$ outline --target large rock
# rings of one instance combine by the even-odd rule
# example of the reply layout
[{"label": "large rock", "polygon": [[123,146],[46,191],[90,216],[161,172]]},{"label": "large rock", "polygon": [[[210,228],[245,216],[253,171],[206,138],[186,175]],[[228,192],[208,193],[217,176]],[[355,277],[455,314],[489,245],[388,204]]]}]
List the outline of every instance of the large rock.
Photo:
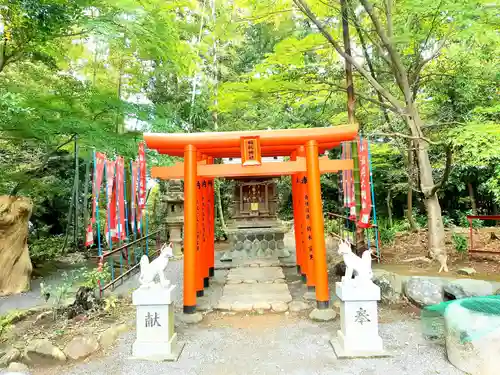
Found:
[{"label": "large rock", "polygon": [[127,331],[127,326],[124,324],[118,324],[120,325],[110,327],[101,333],[99,337],[99,343],[102,348],[108,348],[113,345],[113,344],[120,334]]},{"label": "large rock", "polygon": [[[7,369],[9,371],[13,373],[24,373],[28,372],[29,369],[28,366],[22,363],[16,362],[11,362]],[[9,373],[5,374],[8,375],[9,375]]]},{"label": "large rock", "polygon": [[416,277],[412,277],[407,281],[405,289],[405,293],[409,300],[421,307],[436,304],[443,302],[444,298],[443,287],[442,283],[438,280],[429,279]]},{"label": "large rock", "polygon": [[[194,312],[196,313],[188,314],[179,314],[179,316],[178,316],[180,321],[186,324],[195,324],[200,323],[203,319],[203,315],[199,312]],[[252,307],[250,305],[250,311]]]},{"label": "large rock", "polygon": [[382,303],[392,304],[400,302],[403,292],[403,284],[401,276],[395,273],[382,270],[374,270],[373,282],[380,287],[381,295],[381,299]]},{"label": "large rock", "polygon": [[16,361],[20,358],[21,354],[19,350],[16,348],[11,348],[1,357],[0,358],[0,368],[5,367],[9,365],[9,363]]},{"label": "large rock", "polygon": [[313,309],[309,315],[309,319],[316,321],[325,322],[330,321],[335,319],[337,315],[335,311],[332,309]]},{"label": "large rock", "polygon": [[301,311],[310,309],[310,305],[307,303],[303,301],[300,301],[296,300],[289,303],[289,310],[292,312],[299,312]]},{"label": "large rock", "polygon": [[491,283],[482,280],[466,279],[458,279],[450,282],[444,286],[444,291],[446,296],[450,299],[460,299],[469,297],[486,296],[493,295],[494,293],[493,287]]},{"label": "large rock", "polygon": [[460,302],[455,302],[450,304],[445,312],[445,322],[446,348],[449,361],[459,369],[469,374],[476,375],[498,375],[498,371],[500,347],[500,315],[485,314],[476,311],[472,311],[460,305]]},{"label": "large rock", "polygon": [[31,341],[25,349],[24,357],[27,362],[31,364],[44,365],[51,365],[65,362],[67,358],[65,354],[57,347],[52,344],[48,339],[36,339]]},{"label": "large rock", "polygon": [[457,270],[457,274],[463,275],[470,276],[476,273],[476,270],[474,268],[470,267],[465,267]]},{"label": "large rock", "polygon": [[79,336],[74,338],[68,343],[64,349],[64,352],[66,356],[74,360],[83,359],[87,357],[94,352],[98,350],[99,344],[96,339],[91,336],[83,337],[84,336]]},{"label": "large rock", "polygon": [[2,267],[0,274],[0,296],[22,293],[29,290],[32,270],[32,265],[27,244],[29,220],[32,212],[32,205],[30,200],[22,197],[0,196],[0,264]]}]

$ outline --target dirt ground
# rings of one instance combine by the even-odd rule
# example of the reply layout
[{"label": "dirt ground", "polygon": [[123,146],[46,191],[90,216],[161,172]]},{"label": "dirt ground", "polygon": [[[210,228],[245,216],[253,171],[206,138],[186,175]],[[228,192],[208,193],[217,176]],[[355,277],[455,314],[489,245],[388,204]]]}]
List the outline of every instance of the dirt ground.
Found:
[{"label": "dirt ground", "polygon": [[[454,247],[452,239],[453,232],[466,236],[469,244],[469,233],[468,229],[460,228],[453,231],[447,229],[445,244],[448,256],[448,265],[450,272],[456,274],[457,270],[464,267],[473,267],[477,272],[473,278],[496,280],[500,281],[500,240],[491,235],[492,232],[496,237],[500,238],[500,227],[485,228],[475,229],[473,233],[473,238],[474,250],[499,252],[497,254],[458,252]],[[407,274],[432,275],[437,274],[439,267],[437,262],[430,263],[423,261],[404,262],[407,260],[413,258],[426,256],[428,252],[427,247],[427,231],[421,231],[417,233],[406,233],[398,234],[392,246],[384,246],[381,250],[381,265],[385,269],[389,269]]]},{"label": "dirt ground", "polygon": [[21,315],[21,319],[8,326],[0,337],[0,348],[8,348],[12,346],[18,347],[22,347],[29,341],[39,338],[47,338],[57,345],[62,348],[74,337],[80,335],[87,335],[92,332],[96,337],[108,328],[120,324],[127,324],[127,319],[134,314],[134,307],[131,303],[130,298],[116,299],[112,298],[112,305],[104,311],[100,311],[96,313],[90,313],[68,320],[61,316],[57,316],[54,318],[52,310],[44,308],[30,310]]}]

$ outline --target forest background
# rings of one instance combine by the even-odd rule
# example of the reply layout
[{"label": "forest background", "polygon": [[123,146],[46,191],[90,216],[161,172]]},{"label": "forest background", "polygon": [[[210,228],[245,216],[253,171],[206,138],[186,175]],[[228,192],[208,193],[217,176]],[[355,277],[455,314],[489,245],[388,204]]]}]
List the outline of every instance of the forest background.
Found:
[{"label": "forest background", "polygon": [[[467,226],[467,213],[498,214],[500,205],[500,45],[498,3],[485,0],[275,0],[193,1],[171,0],[0,0],[0,194],[30,196],[34,205],[30,251],[34,265],[47,262],[71,250],[82,250],[84,214],[90,210],[83,186],[90,178],[88,166],[93,150],[135,159],[142,132],[191,132],[322,127],[348,123],[344,58],[352,64],[355,95],[355,117],[363,135],[371,140],[374,185],[382,243],[390,244],[398,232],[430,229],[426,246],[431,250],[441,248],[446,227]],[[322,175],[324,211],[344,213],[337,186],[338,175]],[[279,184],[282,219],[290,219],[290,179],[282,178]],[[166,186],[161,183],[149,202],[153,225],[161,222],[159,199]],[[220,209],[227,214],[232,182],[221,179],[218,183]],[[148,151],[148,166],[172,164],[173,158]],[[342,39],[342,19],[350,25],[351,52],[345,50]],[[218,214],[217,226],[219,237],[223,235],[223,222]],[[76,191],[74,180],[81,181]],[[75,242],[71,232],[78,231]]]}]

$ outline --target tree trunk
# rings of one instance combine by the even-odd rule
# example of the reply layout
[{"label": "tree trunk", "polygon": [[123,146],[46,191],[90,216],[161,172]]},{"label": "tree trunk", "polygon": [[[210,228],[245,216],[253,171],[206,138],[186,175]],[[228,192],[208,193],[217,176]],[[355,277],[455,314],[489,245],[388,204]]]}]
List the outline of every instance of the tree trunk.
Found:
[{"label": "tree trunk", "polygon": [[417,232],[418,228],[414,219],[413,214],[413,197],[412,180],[411,176],[414,166],[414,154],[412,148],[414,142],[410,142],[408,153],[408,166],[409,176],[408,181],[407,204],[407,218],[410,225],[410,230],[413,232]]},{"label": "tree trunk", "polygon": [[391,194],[391,190],[388,190],[386,200],[387,209],[388,213],[389,226],[392,228],[393,227],[392,208]]},{"label": "tree trunk", "polygon": [[[421,187],[424,197],[424,202],[426,209],[428,221],[428,240],[429,254],[432,259],[438,261],[441,266],[440,270],[448,271],[446,250],[444,245],[445,235],[441,209],[437,193],[434,188],[435,185],[432,173],[432,168],[428,152],[428,143],[420,138],[415,141],[417,149],[417,160]],[[422,125],[415,103],[408,104],[408,113],[407,122],[414,137],[422,137],[421,125]]]},{"label": "tree trunk", "polygon": [[477,209],[475,197],[474,190],[472,183],[468,183],[468,189],[471,205],[472,213],[473,215],[477,215]]}]

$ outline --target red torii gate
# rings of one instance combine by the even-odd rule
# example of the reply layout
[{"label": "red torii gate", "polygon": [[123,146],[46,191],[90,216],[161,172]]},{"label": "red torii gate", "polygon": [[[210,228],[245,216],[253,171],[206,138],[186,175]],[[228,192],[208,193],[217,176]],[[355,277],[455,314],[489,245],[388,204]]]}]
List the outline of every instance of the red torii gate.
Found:
[{"label": "red torii gate", "polygon": [[[307,282],[308,289],[315,289],[318,310],[329,308],[329,297],[320,178],[320,174],[353,169],[353,160],[331,160],[320,156],[326,150],[336,147],[342,142],[355,140],[358,132],[358,125],[343,125],[326,128],[311,128],[257,131],[194,133],[171,133],[167,134],[153,133],[143,134],[148,148],[157,150],[161,154],[184,157],[184,162],[170,167],[153,167],[151,173],[152,177],[167,179],[184,179],[184,313],[194,313],[196,309],[196,298],[203,295],[203,289],[209,285],[209,279],[214,273],[214,218],[213,179],[219,177],[254,177],[292,175],[292,188],[297,268]],[[213,158],[242,157],[242,165],[213,164]],[[262,163],[261,157],[289,156],[291,161],[267,163]]]}]

